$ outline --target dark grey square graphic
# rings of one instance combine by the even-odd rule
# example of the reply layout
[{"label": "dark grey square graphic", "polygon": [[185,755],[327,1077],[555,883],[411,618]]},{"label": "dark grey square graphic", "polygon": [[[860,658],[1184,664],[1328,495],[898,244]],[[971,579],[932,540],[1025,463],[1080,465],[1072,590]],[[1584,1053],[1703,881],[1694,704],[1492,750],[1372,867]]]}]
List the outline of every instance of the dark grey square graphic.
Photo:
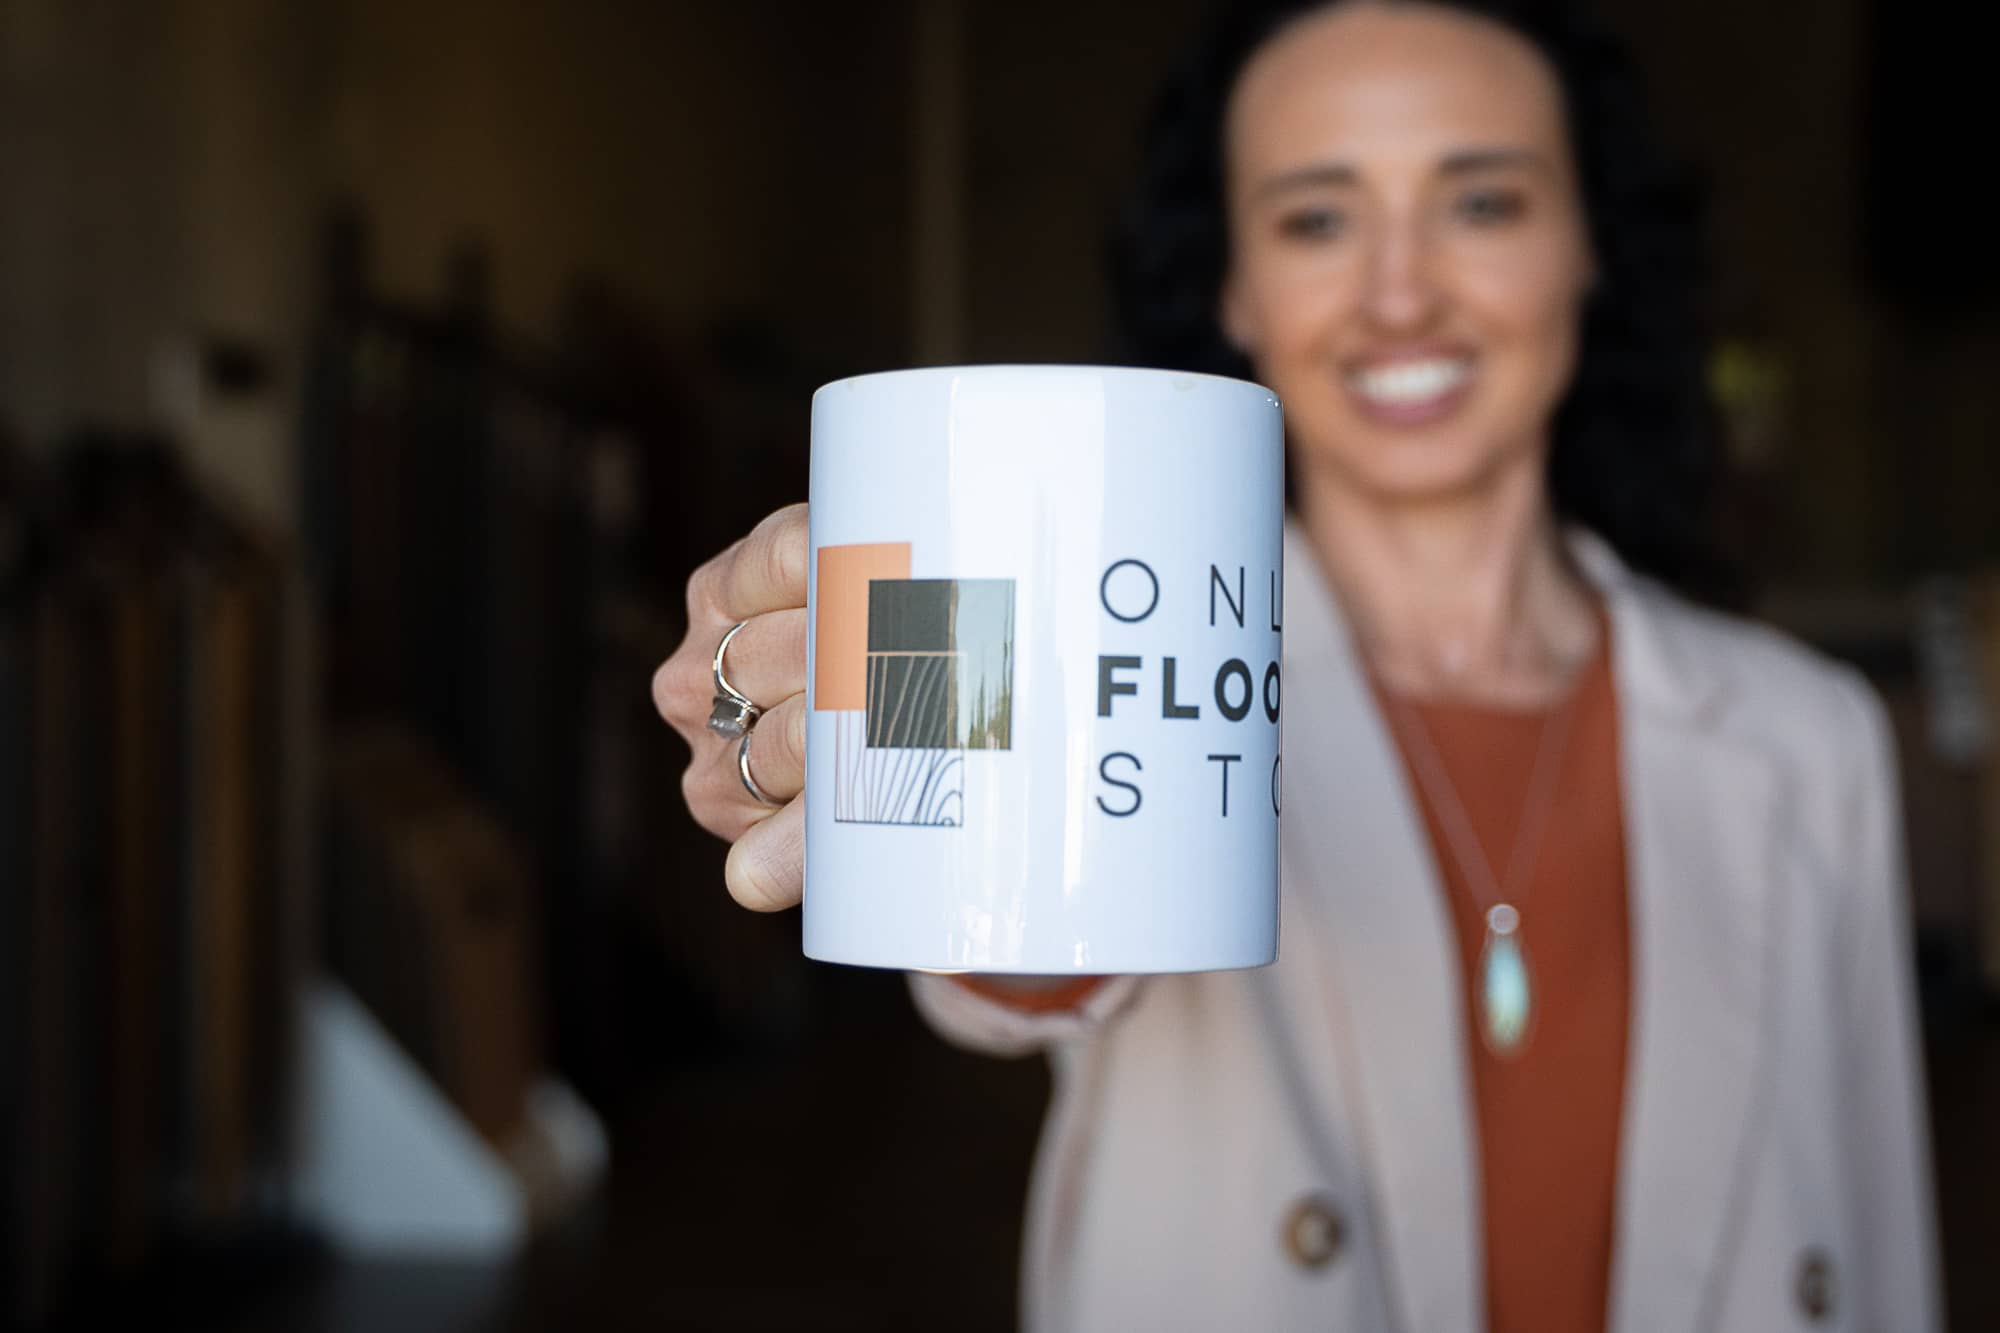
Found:
[{"label": "dark grey square graphic", "polygon": [[1013,580],[874,580],[870,581],[867,695],[867,746],[876,748],[1009,749],[1011,744],[1011,677],[1013,642]]},{"label": "dark grey square graphic", "polygon": [[867,745],[871,748],[963,748],[953,739],[959,658],[953,653],[869,654],[867,688],[868,707]]}]

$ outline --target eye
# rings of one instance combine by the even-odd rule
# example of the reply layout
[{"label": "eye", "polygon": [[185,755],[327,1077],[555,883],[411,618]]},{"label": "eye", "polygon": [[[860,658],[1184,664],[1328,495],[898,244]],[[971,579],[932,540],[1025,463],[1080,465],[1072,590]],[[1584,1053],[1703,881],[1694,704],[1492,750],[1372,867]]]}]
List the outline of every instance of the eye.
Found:
[{"label": "eye", "polygon": [[1334,208],[1322,206],[1296,208],[1283,214],[1278,221],[1278,231],[1284,238],[1302,241],[1321,241],[1336,238],[1346,227],[1346,216]]},{"label": "eye", "polygon": [[1526,211],[1526,199],[1520,191],[1495,188],[1472,190],[1458,199],[1454,210],[1460,218],[1476,226],[1491,226],[1503,224],[1519,218]]}]

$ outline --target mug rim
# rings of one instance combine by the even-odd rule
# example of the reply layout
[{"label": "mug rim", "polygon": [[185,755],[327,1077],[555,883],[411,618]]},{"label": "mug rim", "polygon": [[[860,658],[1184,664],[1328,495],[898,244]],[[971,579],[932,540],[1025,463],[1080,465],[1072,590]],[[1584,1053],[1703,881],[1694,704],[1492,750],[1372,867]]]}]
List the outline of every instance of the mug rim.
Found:
[{"label": "mug rim", "polygon": [[941,377],[985,377],[999,373],[1040,372],[1059,372],[1123,378],[1208,381],[1215,384],[1252,389],[1267,397],[1273,405],[1282,406],[1276,391],[1256,381],[1206,372],[1165,368],[1072,362],[999,362],[901,368],[859,373],[827,382],[814,391],[814,400],[834,389],[857,386],[861,383],[888,380],[916,380]]}]

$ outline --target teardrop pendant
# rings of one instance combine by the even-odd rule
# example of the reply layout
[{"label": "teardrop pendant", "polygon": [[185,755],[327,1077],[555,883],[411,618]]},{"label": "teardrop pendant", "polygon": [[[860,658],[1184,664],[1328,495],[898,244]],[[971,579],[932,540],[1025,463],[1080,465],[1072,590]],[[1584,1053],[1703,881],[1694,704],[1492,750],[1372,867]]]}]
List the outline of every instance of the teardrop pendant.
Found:
[{"label": "teardrop pendant", "polygon": [[1480,961],[1480,1003],[1483,1037],[1489,1050],[1499,1057],[1516,1054],[1526,1036],[1532,1011],[1532,994],[1528,970],[1520,939],[1520,914],[1512,905],[1501,902],[1487,912],[1488,929]]}]

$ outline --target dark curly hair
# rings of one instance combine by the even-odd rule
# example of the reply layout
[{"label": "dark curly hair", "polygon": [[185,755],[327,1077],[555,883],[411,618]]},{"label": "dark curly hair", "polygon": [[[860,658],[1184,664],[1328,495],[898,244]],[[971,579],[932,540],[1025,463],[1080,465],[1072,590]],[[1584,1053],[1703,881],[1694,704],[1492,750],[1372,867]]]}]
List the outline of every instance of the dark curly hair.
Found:
[{"label": "dark curly hair", "polygon": [[[1634,566],[1697,595],[1728,600],[1734,583],[1713,542],[1712,510],[1721,471],[1720,443],[1704,377],[1708,342],[1701,309],[1705,274],[1698,192],[1690,175],[1669,158],[1650,130],[1635,65],[1620,43],[1562,0],[1421,0],[1497,21],[1524,37],[1551,63],[1559,83],[1599,275],[1583,313],[1577,369],[1552,423],[1550,491],[1558,514],[1598,531]],[[1145,135],[1138,184],[1111,236],[1114,357],[1132,363],[1252,378],[1248,361],[1226,341],[1215,313],[1228,259],[1223,133],[1226,105],[1246,63],[1281,26],[1330,0],[1249,0],[1222,6],[1162,92]]]}]

